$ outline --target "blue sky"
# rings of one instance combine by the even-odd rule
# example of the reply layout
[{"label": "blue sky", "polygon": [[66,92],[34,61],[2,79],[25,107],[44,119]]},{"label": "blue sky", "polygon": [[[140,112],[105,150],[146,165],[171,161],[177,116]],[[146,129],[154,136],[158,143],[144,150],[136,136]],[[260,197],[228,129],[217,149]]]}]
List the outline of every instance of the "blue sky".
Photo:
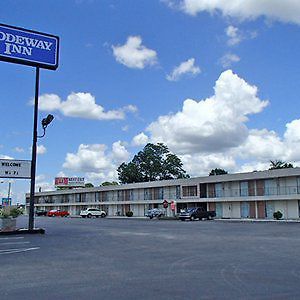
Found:
[{"label": "blue sky", "polygon": [[[0,14],[1,23],[17,26],[58,35],[61,41],[59,68],[55,71],[41,70],[39,120],[51,113],[56,117],[49,127],[45,138],[39,140],[39,150],[37,170],[37,186],[45,190],[53,189],[54,177],[60,175],[85,177],[87,181],[98,185],[105,180],[116,180],[116,168],[122,161],[128,161],[148,142],[163,142],[181,158],[188,173],[193,176],[205,175],[213,168],[220,167],[232,172],[259,170],[267,168],[271,159],[282,159],[300,166],[300,155],[297,150],[300,145],[299,90],[300,75],[299,68],[300,38],[300,4],[291,0],[285,1],[284,7],[279,0],[260,1],[256,0],[215,1],[197,0],[147,0],[107,1],[103,0],[23,1],[9,0],[2,3]],[[33,107],[30,103],[34,95],[35,70],[31,67],[1,62],[0,67],[1,99],[0,140],[0,156],[18,159],[31,159]],[[25,192],[29,191],[29,181],[13,180],[12,187],[14,201],[23,202]],[[1,197],[7,194],[7,180],[0,184]]]}]

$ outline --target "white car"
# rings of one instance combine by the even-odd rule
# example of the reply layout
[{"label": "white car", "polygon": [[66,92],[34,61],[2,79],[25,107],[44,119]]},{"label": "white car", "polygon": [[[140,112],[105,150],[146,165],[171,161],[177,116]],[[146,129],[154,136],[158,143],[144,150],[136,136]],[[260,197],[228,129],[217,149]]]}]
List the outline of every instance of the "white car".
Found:
[{"label": "white car", "polygon": [[80,216],[83,218],[92,218],[90,217],[94,216],[98,218],[100,216],[102,218],[107,216],[105,215],[107,215],[105,211],[95,208],[87,208],[86,210],[82,210],[80,213]]}]

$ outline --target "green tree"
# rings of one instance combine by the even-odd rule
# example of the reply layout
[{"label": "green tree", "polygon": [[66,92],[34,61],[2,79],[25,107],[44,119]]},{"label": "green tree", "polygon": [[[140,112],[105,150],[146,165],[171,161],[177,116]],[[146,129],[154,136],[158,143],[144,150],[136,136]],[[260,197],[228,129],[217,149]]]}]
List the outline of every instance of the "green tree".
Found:
[{"label": "green tree", "polygon": [[290,168],[294,168],[293,164],[289,163],[279,160],[273,160],[275,161],[270,160],[270,166],[269,170],[278,169]]},{"label": "green tree", "polygon": [[182,167],[183,165],[180,159],[176,155],[171,153],[166,145],[159,143],[156,144],[148,143],[142,151],[138,152],[134,157],[131,162],[127,163],[122,163],[117,169],[120,182],[123,183],[144,182],[151,181],[171,179],[182,178],[187,178],[190,176],[186,174],[186,171]]},{"label": "green tree", "polygon": [[119,185],[119,183],[115,181],[109,182],[110,181],[106,181],[102,183],[101,186],[106,186],[115,185]]},{"label": "green tree", "polygon": [[86,183],[85,186],[85,188],[90,188],[95,186],[91,183]]},{"label": "green tree", "polygon": [[228,172],[223,169],[217,168],[213,169],[212,169],[209,174],[209,176],[218,175],[228,174]]}]

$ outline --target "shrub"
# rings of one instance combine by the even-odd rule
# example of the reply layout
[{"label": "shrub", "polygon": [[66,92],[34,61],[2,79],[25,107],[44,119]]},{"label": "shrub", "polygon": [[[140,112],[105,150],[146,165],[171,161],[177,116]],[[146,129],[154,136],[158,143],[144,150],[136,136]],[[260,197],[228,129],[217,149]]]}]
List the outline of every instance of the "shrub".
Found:
[{"label": "shrub", "polygon": [[133,212],[131,211],[127,211],[126,214],[127,217],[132,217],[133,216]]},{"label": "shrub", "polygon": [[5,207],[0,210],[0,218],[17,218],[18,216],[23,214],[23,210],[22,208],[14,207]]},{"label": "shrub", "polygon": [[273,216],[276,220],[280,220],[281,219],[283,215],[280,211],[277,211],[273,213]]}]

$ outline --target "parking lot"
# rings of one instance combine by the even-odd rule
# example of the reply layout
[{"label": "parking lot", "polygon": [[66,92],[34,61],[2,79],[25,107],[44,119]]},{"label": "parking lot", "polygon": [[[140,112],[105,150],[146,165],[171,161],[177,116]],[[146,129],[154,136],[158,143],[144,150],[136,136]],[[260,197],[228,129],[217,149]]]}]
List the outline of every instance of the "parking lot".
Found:
[{"label": "parking lot", "polygon": [[[57,218],[38,217],[35,224],[46,229],[46,235],[31,235],[0,237],[0,246],[1,281],[0,290],[1,299],[170,299],[298,299],[300,295],[300,258],[299,254],[300,244],[300,223],[253,223],[210,221],[185,222],[164,220],[124,219],[103,219]],[[27,226],[27,217],[20,217],[17,224]]]}]

